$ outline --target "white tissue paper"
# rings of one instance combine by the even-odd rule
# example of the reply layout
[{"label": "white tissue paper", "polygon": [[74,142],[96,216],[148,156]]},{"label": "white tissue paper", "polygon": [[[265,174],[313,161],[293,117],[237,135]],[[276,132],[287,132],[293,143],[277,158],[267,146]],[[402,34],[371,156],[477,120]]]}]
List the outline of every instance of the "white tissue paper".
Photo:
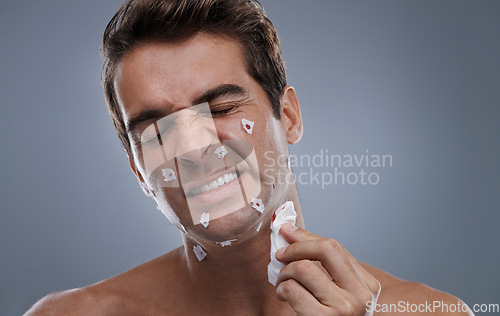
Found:
[{"label": "white tissue paper", "polygon": [[193,251],[198,260],[201,261],[205,258],[207,254],[206,253],[200,245],[196,245],[194,246],[193,247]]},{"label": "white tissue paper", "polygon": [[233,244],[231,243],[235,241],[238,239],[233,239],[229,240],[221,242],[217,242],[215,243],[221,245],[221,247],[231,246]]},{"label": "white tissue paper", "polygon": [[241,122],[244,129],[248,134],[252,134],[253,132],[254,122],[250,121],[246,119],[242,119]]},{"label": "white tissue paper", "polygon": [[265,209],[262,199],[252,198],[252,207],[256,210],[262,214],[264,214],[263,213]]},{"label": "white tissue paper", "polygon": [[225,157],[228,153],[227,148],[226,150],[225,146],[221,146],[217,148],[214,152],[214,154],[216,154],[220,159],[221,157],[221,159]]},{"label": "white tissue paper", "polygon": [[201,214],[200,222],[205,228],[208,227],[210,219],[210,214],[205,212]]},{"label": "white tissue paper", "polygon": [[287,201],[276,210],[274,214],[272,222],[270,227],[272,231],[270,235],[271,245],[271,249],[270,254],[271,260],[268,266],[268,281],[275,286],[277,281],[279,272],[286,265],[276,259],[275,254],[278,249],[290,245],[279,232],[281,226],[285,223],[290,223],[295,225],[297,215],[294,209],[294,205],[292,201]]},{"label": "white tissue paper", "polygon": [[167,169],[162,169],[162,171],[164,178],[165,181],[168,182],[175,180],[176,180],[176,176],[174,171],[172,169],[166,168]]}]

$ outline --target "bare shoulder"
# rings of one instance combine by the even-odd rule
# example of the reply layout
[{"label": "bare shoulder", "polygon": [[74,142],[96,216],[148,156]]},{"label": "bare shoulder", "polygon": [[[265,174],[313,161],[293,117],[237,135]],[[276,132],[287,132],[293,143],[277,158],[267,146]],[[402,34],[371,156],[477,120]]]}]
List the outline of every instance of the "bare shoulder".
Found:
[{"label": "bare shoulder", "polygon": [[175,270],[176,256],[181,249],[178,249],[154,259],[113,277],[86,287],[49,294],[36,303],[24,316],[81,315],[133,315],[154,314],[163,309],[169,298],[175,299],[172,295],[174,286],[178,283],[176,279],[178,274]]},{"label": "bare shoulder", "polygon": [[381,284],[382,290],[378,302],[379,312],[374,315],[402,315],[406,314],[431,315],[474,315],[464,306],[464,302],[452,295],[432,288],[422,283],[406,281],[398,278],[382,270],[366,264],[362,263],[362,266],[370,273],[378,279]]},{"label": "bare shoulder", "polygon": [[120,311],[117,297],[113,298],[112,294],[100,295],[96,292],[92,290],[92,287],[87,287],[85,288],[75,289],[49,294],[36,303],[30,310],[26,312],[25,316],[41,316],[64,315],[110,315],[112,311]]}]

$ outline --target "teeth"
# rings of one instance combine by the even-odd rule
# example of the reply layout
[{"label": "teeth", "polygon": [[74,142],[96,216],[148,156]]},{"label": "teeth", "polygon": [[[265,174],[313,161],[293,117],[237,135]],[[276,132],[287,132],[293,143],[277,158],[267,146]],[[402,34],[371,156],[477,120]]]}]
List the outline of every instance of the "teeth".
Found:
[{"label": "teeth", "polygon": [[217,181],[213,181],[209,183],[208,186],[210,190],[214,189],[218,187]]},{"label": "teeth", "polygon": [[204,192],[209,190],[209,186],[208,185],[204,185],[199,188],[201,192]]},{"label": "teeth", "polygon": [[235,172],[232,172],[224,174],[215,180],[209,183],[196,188],[191,191],[189,195],[194,196],[210,190],[212,190],[221,186],[237,178],[237,176]]}]

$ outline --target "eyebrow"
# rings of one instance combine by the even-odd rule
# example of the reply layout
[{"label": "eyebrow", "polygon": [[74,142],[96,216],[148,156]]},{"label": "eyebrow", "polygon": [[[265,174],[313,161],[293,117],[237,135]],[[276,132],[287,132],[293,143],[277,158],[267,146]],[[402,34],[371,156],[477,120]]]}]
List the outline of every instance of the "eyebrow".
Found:
[{"label": "eyebrow", "polygon": [[223,84],[209,90],[199,97],[195,98],[191,104],[195,105],[203,103],[210,102],[218,98],[226,96],[244,96],[248,95],[247,90],[240,86],[232,84]]},{"label": "eyebrow", "polygon": [[[222,84],[209,90],[193,100],[191,105],[196,105],[210,102],[218,98],[228,96],[248,96],[248,91],[242,87],[237,85],[231,84]],[[131,134],[133,133],[137,125],[143,122],[148,121],[154,119],[158,119],[165,116],[170,114],[170,112],[164,109],[152,109],[143,111],[131,117],[126,123],[126,131]]]},{"label": "eyebrow", "polygon": [[156,109],[152,110],[146,110],[138,114],[133,116],[126,124],[126,131],[131,134],[133,133],[137,125],[143,122],[154,119],[158,119],[165,116],[169,114],[168,111]]}]

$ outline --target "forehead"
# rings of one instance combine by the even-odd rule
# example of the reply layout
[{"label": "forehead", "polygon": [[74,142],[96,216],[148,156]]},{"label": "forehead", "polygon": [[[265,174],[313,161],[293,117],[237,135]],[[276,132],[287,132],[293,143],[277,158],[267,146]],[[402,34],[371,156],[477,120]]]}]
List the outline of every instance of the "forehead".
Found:
[{"label": "forehead", "polygon": [[242,47],[240,43],[230,38],[203,34],[199,34],[187,40],[179,43],[150,42],[141,44],[123,57],[118,66],[115,78],[115,89],[120,106],[125,118],[138,112],[145,107],[164,106],[172,107],[173,112],[177,106],[181,108],[191,105],[191,101],[201,94],[218,85],[226,83],[250,87],[253,79],[247,74]]}]

